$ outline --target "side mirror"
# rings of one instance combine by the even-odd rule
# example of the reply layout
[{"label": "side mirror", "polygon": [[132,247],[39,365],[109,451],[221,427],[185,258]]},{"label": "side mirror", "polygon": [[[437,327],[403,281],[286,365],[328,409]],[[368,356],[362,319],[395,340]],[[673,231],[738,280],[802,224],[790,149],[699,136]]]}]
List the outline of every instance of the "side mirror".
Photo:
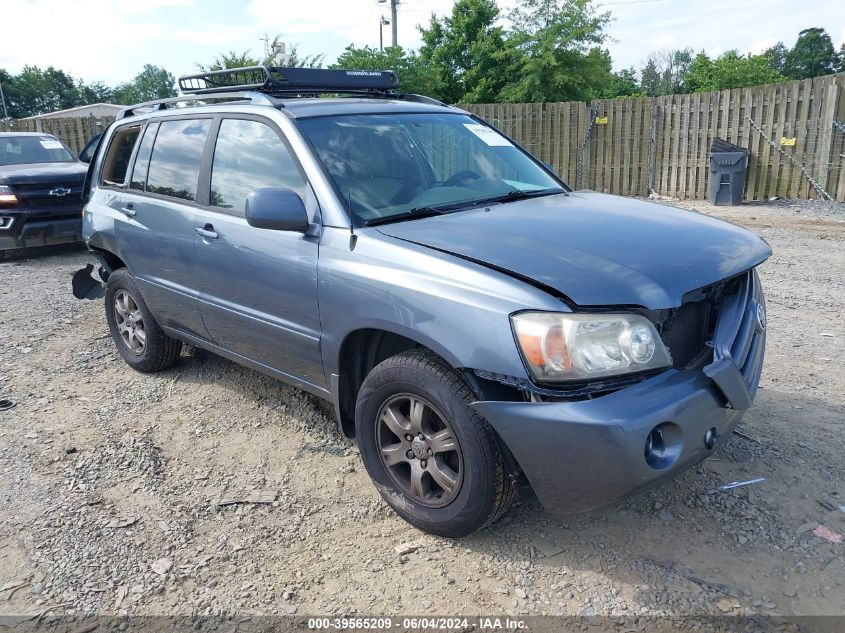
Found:
[{"label": "side mirror", "polygon": [[86,163],[90,163],[97,148],[102,134],[97,134],[90,140],[78,155],[79,160]]},{"label": "side mirror", "polygon": [[553,173],[555,173],[555,169],[553,164],[549,162],[541,161],[541,162],[544,166],[548,170]]},{"label": "side mirror", "polygon": [[259,189],[249,194],[246,201],[245,214],[247,223],[253,227],[273,230],[306,232],[310,225],[307,212],[301,197],[292,190],[285,188],[268,188]]}]

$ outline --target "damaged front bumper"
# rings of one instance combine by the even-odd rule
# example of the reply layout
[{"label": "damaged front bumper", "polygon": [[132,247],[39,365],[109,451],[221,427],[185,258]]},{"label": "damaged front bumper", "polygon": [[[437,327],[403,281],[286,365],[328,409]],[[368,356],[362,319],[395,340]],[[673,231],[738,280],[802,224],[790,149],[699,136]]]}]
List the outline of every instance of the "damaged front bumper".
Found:
[{"label": "damaged front bumper", "polygon": [[619,391],[590,400],[566,402],[527,402],[481,401],[472,405],[491,425],[514,456],[544,507],[555,514],[572,514],[604,506],[660,481],[677,475],[704,459],[730,435],[744,413],[742,409],[729,408],[724,395],[709,377],[699,372],[670,370],[659,375]]}]

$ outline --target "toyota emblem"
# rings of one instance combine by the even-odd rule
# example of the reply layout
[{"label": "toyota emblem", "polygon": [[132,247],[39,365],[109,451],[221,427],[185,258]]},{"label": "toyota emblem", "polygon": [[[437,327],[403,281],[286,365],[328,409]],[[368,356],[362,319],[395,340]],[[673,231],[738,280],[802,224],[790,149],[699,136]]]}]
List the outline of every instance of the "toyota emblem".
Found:
[{"label": "toyota emblem", "polygon": [[766,327],[767,320],[765,308],[763,304],[758,303],[756,310],[756,316],[758,328],[761,332],[765,331]]}]

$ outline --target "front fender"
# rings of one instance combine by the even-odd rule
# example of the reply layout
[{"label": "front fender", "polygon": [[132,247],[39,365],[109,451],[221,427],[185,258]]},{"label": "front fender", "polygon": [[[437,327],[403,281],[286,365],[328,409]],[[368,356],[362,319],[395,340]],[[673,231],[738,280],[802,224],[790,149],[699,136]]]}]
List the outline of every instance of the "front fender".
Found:
[{"label": "front fender", "polygon": [[348,230],[327,227],[321,239],[318,275],[324,369],[327,375],[339,373],[341,345],[348,335],[363,328],[379,329],[401,335],[428,347],[456,368],[470,368],[528,378],[513,337],[508,315],[521,309],[567,310],[562,302],[536,288],[501,273],[422,246],[395,239],[367,229],[359,232],[352,249]]}]

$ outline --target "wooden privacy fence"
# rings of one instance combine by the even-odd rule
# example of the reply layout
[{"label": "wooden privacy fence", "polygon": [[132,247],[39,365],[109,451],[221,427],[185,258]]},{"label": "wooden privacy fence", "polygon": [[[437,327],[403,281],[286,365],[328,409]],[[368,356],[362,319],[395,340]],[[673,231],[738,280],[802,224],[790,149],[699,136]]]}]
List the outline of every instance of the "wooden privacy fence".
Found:
[{"label": "wooden privacy fence", "polygon": [[[675,198],[706,199],[709,176],[709,149],[713,138],[722,138],[750,151],[744,198],[757,201],[772,197],[821,198],[820,188],[837,201],[845,200],[845,73],[819,78],[716,92],[676,95],[653,98],[625,98],[584,102],[517,104],[461,104],[463,108],[478,115],[506,133],[543,161],[549,162],[572,187],[625,195],[645,196],[651,192]],[[816,190],[802,169],[819,185]]]},{"label": "wooden privacy fence", "polygon": [[110,117],[89,117],[63,118],[44,118],[39,120],[27,119],[0,121],[0,132],[40,132],[54,135],[63,141],[77,155],[93,137],[101,133],[114,119]]},{"label": "wooden privacy fence", "polygon": [[[541,160],[552,163],[562,178],[574,187],[624,195],[646,196],[651,192],[676,198],[706,199],[709,176],[709,148],[713,138],[722,138],[750,151],[744,199],[761,200],[774,196],[802,198],[823,197],[822,190],[838,201],[845,201],[845,73],[812,79],[716,92],[676,95],[653,98],[625,98],[585,102],[508,104],[465,104],[460,106],[477,114],[519,142]],[[88,117],[0,121],[0,131],[39,131],[57,135],[77,154],[92,137],[101,132],[113,119]]]}]

